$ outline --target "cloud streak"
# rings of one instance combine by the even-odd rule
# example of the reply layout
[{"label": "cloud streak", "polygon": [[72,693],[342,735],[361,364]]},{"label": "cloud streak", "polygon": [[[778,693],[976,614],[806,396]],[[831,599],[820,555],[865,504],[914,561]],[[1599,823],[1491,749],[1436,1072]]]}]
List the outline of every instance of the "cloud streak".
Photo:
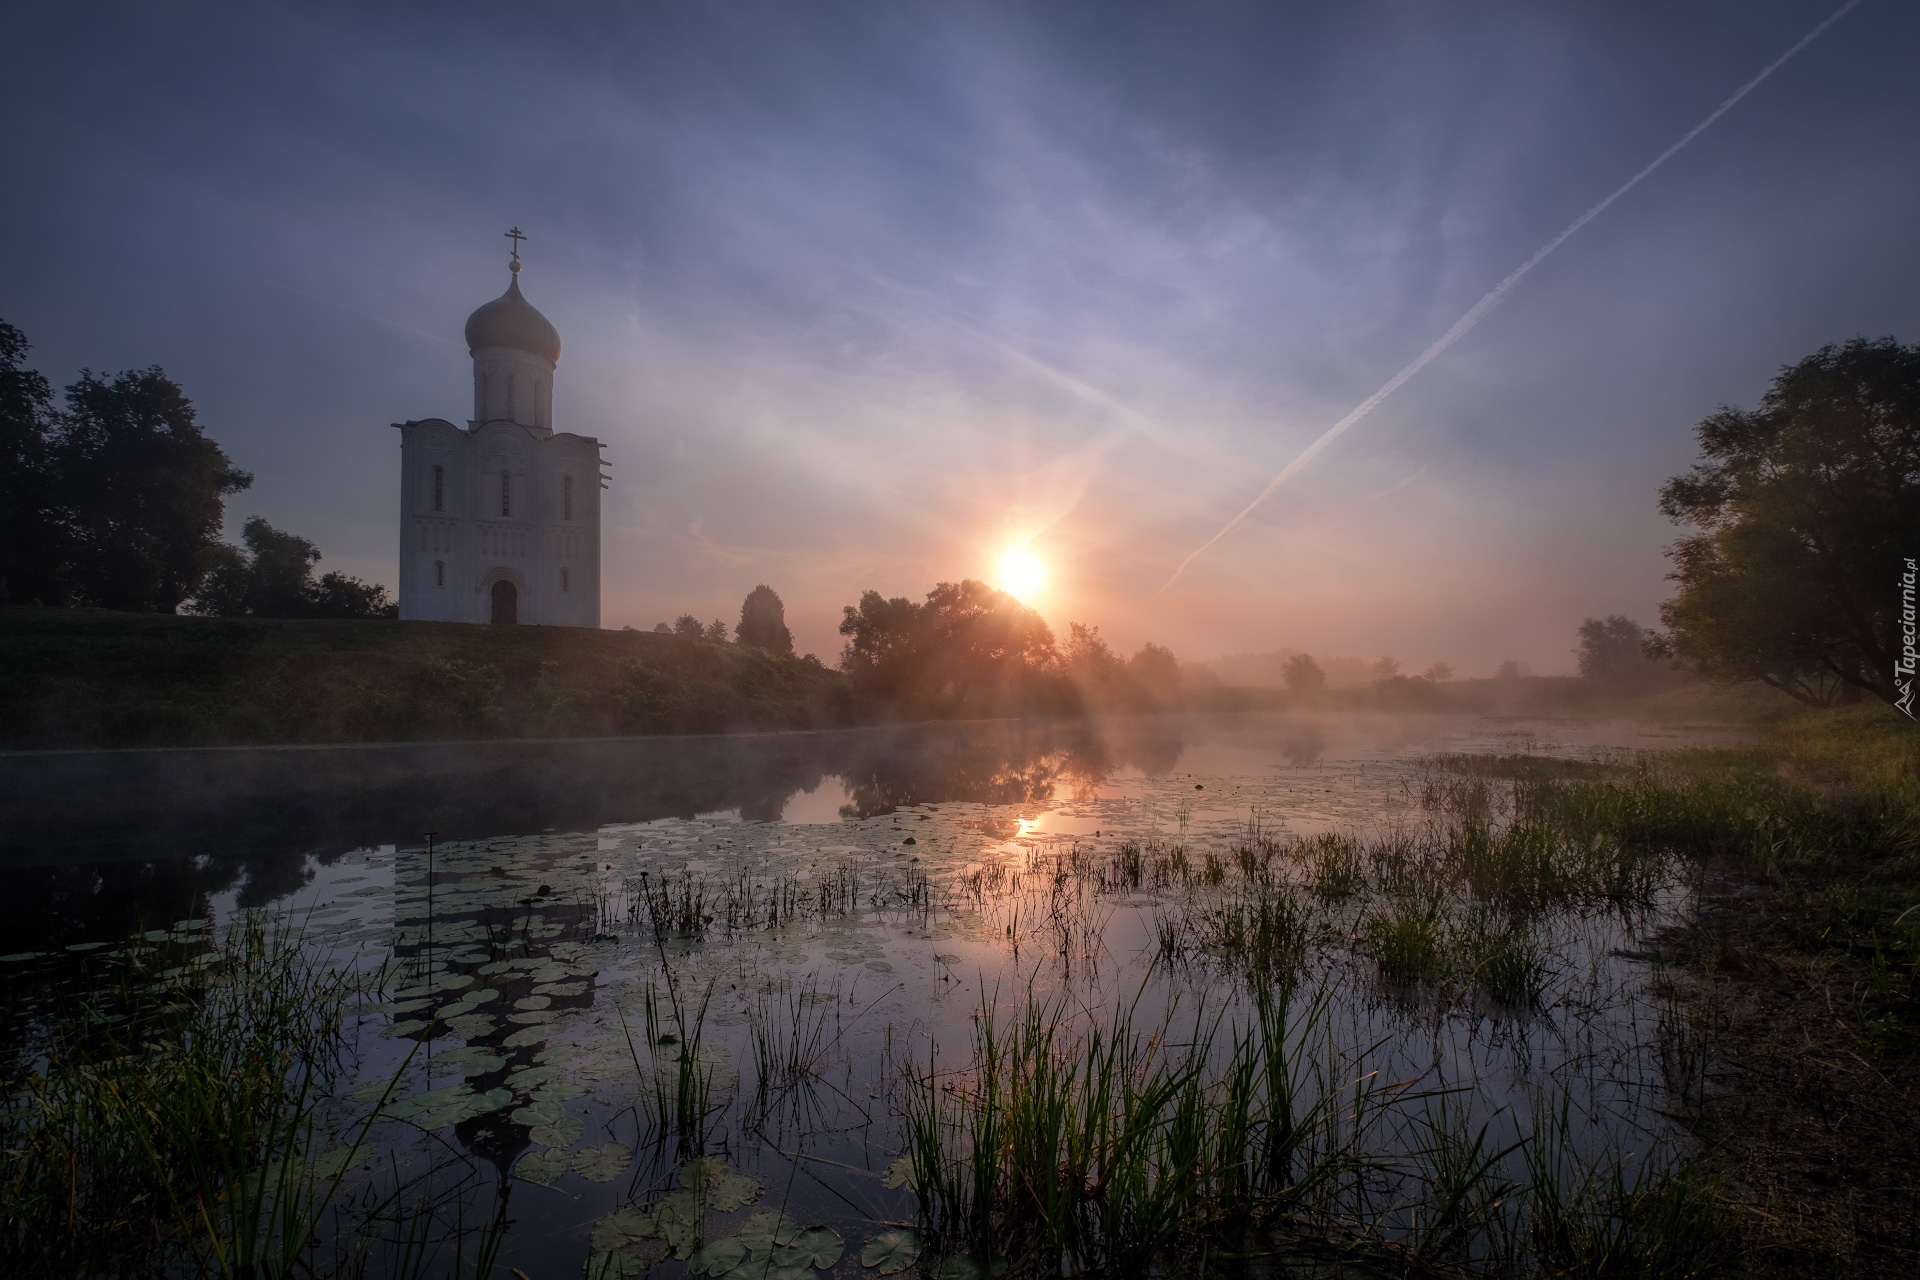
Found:
[{"label": "cloud streak", "polygon": [[1189,554],[1155,593],[1160,596],[1175,584],[1197,558],[1225,538],[1287,481],[1329,445],[1477,325],[1526,275],[1552,252],[1663,165],[1862,1],[1849,0],[1728,97],[1712,112],[1609,195],[1582,214],[1485,295],[1436,340],[1382,386],[1310,444],[1269,481],[1263,490],[1208,540]]}]

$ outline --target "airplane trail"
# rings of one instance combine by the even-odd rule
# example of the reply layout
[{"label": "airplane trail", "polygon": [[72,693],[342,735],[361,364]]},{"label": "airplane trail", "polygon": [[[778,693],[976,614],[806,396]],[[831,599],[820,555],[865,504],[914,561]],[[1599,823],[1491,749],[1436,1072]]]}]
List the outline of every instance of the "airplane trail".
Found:
[{"label": "airplane trail", "polygon": [[1679,139],[1617,189],[1582,214],[1485,295],[1430,346],[1288,463],[1251,502],[1231,519],[1216,534],[1187,557],[1154,595],[1161,595],[1182,576],[1191,563],[1234,530],[1260,505],[1322,450],[1478,324],[1537,265],[1579,230],[1648,177],[1862,1],[1849,0],[1741,87]]}]

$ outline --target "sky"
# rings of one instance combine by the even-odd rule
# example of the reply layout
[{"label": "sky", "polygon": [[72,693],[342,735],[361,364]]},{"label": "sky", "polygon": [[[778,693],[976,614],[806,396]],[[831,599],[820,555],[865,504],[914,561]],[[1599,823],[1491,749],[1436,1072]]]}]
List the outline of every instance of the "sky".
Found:
[{"label": "sky", "polygon": [[1122,652],[1151,639],[1190,659],[1288,647],[1487,673],[1504,657],[1568,671],[1579,621],[1616,612],[1655,623],[1674,529],[1656,511],[1659,484],[1693,462],[1692,426],[1723,404],[1753,406],[1781,366],[1857,334],[1920,341],[1920,8],[1866,0],[1532,271],[1481,323],[1314,459],[1163,591],[1167,579],[1304,448],[1424,350],[1491,288],[1831,14],[1840,0],[1715,3],[751,3],[717,4],[31,6],[9,19],[0,313],[35,345],[28,360],[53,380],[157,363],[186,388],[205,428],[257,481],[229,505],[231,530],[254,513],[317,542],[330,569],[393,583],[399,519],[397,421],[471,412],[464,317],[506,287],[507,227],[525,229],[523,290],[562,333],[555,425],[606,441],[602,625],[647,627],[685,612],[731,622],[757,582],[780,592],[800,649],[835,658],[840,610],[867,589],[918,597],[939,580],[992,577],[1008,548],[1024,547],[1048,572],[1028,598],[1056,628],[1091,622]]}]

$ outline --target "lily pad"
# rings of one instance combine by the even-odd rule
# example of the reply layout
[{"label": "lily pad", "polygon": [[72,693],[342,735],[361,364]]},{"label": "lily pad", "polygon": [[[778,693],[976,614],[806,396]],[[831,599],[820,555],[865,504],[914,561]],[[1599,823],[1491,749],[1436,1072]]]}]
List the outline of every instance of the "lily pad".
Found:
[{"label": "lily pad", "polygon": [[633,1154],[631,1149],[616,1140],[584,1149],[572,1155],[572,1166],[575,1172],[592,1181],[609,1182],[619,1177],[631,1164]]},{"label": "lily pad", "polygon": [[697,1251],[689,1261],[689,1267],[696,1275],[719,1276],[738,1266],[746,1259],[748,1251],[746,1246],[737,1235],[709,1242]]},{"label": "lily pad", "polygon": [[580,1119],[570,1116],[564,1116],[554,1124],[535,1127],[529,1131],[529,1140],[558,1149],[570,1148],[580,1137],[584,1126]]},{"label": "lily pad", "polygon": [[790,1243],[778,1245],[772,1250],[771,1257],[776,1266],[802,1266],[824,1269],[831,1268],[844,1254],[844,1243],[839,1235],[830,1228],[823,1226],[814,1226],[798,1234]]},{"label": "lily pad", "polygon": [[614,1250],[635,1242],[653,1237],[658,1233],[654,1217],[645,1211],[633,1208],[623,1208],[596,1220],[592,1231],[591,1242],[594,1250],[604,1252]]},{"label": "lily pad", "polygon": [[539,1185],[550,1186],[571,1167],[569,1157],[564,1151],[546,1150],[523,1155],[515,1165],[513,1171],[516,1176]]},{"label": "lily pad", "polygon": [[767,1211],[751,1215],[738,1234],[749,1249],[764,1255],[776,1246],[791,1243],[803,1230],[798,1224],[779,1211]]},{"label": "lily pad", "polygon": [[659,1235],[669,1243],[676,1257],[689,1258],[698,1246],[702,1210],[694,1194],[685,1190],[677,1190],[667,1194],[654,1209],[654,1216]]},{"label": "lily pad", "polygon": [[724,1280],[817,1280],[812,1270],[804,1266],[781,1266],[768,1257],[749,1259],[725,1274]]},{"label": "lily pad", "polygon": [[920,1255],[921,1245],[917,1232],[905,1229],[897,1229],[881,1233],[868,1241],[861,1252],[860,1259],[862,1267],[873,1268],[883,1275],[898,1273],[914,1265]]},{"label": "lily pad", "polygon": [[914,1163],[911,1155],[903,1155],[888,1165],[882,1173],[881,1178],[883,1187],[890,1189],[905,1187],[912,1190],[918,1189],[914,1171]]}]

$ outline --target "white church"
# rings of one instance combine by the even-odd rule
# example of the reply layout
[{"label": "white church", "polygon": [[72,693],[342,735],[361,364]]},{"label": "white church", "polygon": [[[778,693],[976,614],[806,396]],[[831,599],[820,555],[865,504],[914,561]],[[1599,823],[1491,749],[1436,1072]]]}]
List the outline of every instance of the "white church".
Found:
[{"label": "white church", "polygon": [[562,347],[556,329],[520,292],[517,227],[507,292],[472,312],[464,332],[473,363],[474,413],[464,429],[440,417],[392,424],[402,432],[402,492],[399,606],[401,619],[597,627],[600,623],[600,540],[601,444],[595,437],[555,432],[552,415],[553,378]]}]

